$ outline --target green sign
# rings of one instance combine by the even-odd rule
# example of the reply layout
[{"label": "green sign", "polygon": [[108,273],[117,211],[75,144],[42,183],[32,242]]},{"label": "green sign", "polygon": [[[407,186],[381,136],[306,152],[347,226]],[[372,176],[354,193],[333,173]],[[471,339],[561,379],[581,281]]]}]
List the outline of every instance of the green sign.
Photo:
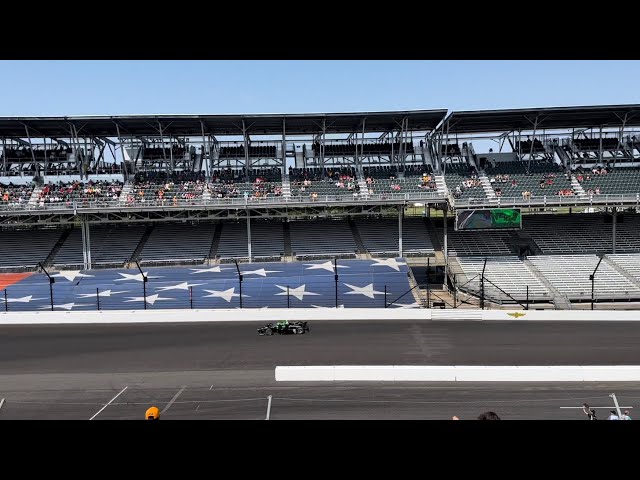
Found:
[{"label": "green sign", "polygon": [[514,209],[498,208],[496,209],[462,210],[457,212],[456,221],[456,230],[489,230],[512,229],[520,229],[522,220],[520,209]]}]

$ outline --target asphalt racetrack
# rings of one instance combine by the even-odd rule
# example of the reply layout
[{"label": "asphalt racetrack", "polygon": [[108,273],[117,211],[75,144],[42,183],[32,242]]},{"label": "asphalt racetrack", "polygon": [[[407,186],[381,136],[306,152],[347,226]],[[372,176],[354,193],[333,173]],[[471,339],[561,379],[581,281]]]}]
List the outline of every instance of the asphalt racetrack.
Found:
[{"label": "asphalt racetrack", "polygon": [[608,394],[615,393],[621,406],[634,407],[640,397],[640,386],[636,383],[430,383],[336,382],[329,383],[275,382],[274,369],[278,365],[640,365],[640,322],[470,322],[358,321],[310,322],[311,331],[304,335],[261,337],[255,332],[260,323],[160,324],[40,326],[0,326],[0,399],[5,398],[0,410],[0,419],[143,419],[147,406],[158,405],[164,419],[266,419],[269,395],[272,399],[269,419],[449,419],[454,415],[469,420],[485,410],[494,410],[504,419],[584,419],[579,406],[585,402],[598,408],[598,416],[603,419],[614,404]]}]

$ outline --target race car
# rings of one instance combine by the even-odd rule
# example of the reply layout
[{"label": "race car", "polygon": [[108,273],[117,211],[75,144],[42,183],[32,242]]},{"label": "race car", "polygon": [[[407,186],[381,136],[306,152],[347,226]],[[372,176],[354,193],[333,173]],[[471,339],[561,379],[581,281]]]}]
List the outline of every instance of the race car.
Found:
[{"label": "race car", "polygon": [[259,335],[264,335],[269,336],[275,333],[280,334],[304,334],[310,330],[306,322],[298,321],[290,322],[285,320],[274,323],[270,323],[257,329]]}]

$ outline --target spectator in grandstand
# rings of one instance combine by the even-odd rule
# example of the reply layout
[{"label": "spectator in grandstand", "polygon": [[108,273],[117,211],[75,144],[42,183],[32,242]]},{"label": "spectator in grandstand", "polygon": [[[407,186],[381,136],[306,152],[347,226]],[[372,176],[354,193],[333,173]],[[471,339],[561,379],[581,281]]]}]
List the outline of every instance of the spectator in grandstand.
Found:
[{"label": "spectator in grandstand", "polygon": [[608,416],[607,420],[620,420],[620,419],[617,414],[615,410],[611,410],[610,413],[609,418]]},{"label": "spectator in grandstand", "polygon": [[495,412],[491,411],[488,411],[481,414],[476,418],[479,420],[501,420],[501,419]]},{"label": "spectator in grandstand", "polygon": [[620,420],[631,420],[631,417],[629,415],[629,411],[627,410],[626,409],[620,418]]}]

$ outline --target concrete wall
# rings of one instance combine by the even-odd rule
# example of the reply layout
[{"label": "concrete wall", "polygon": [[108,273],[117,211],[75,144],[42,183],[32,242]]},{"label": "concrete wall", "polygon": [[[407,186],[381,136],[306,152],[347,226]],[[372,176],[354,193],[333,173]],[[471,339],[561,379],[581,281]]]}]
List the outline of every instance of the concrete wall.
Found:
[{"label": "concrete wall", "polygon": [[452,309],[447,310],[433,309],[377,309],[369,308],[337,309],[333,308],[309,309],[241,309],[183,310],[137,310],[74,312],[54,311],[0,313],[0,324],[63,324],[148,323],[203,322],[232,322],[243,321],[266,322],[281,320],[324,321],[356,320],[369,321],[407,320],[414,321],[506,321],[515,322],[538,321],[640,321],[640,311],[527,311]]}]

